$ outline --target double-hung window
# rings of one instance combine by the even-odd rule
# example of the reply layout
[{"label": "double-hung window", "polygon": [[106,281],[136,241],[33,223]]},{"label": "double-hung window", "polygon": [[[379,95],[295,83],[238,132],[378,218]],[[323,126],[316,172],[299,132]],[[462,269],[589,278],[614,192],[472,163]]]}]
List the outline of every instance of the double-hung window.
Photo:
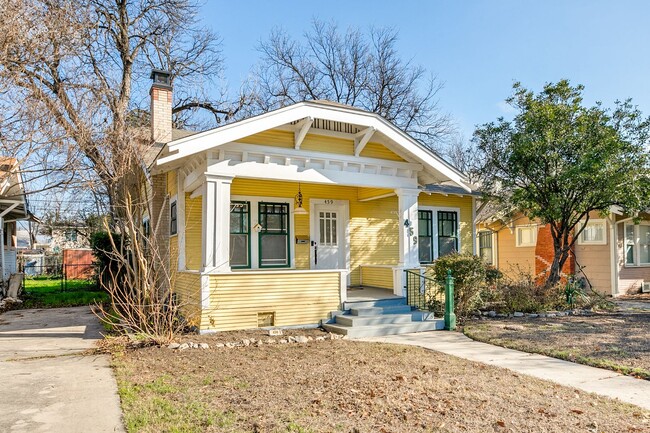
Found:
[{"label": "double-hung window", "polygon": [[458,220],[457,213],[452,211],[437,211],[438,227],[438,257],[457,252],[458,252]]},{"label": "double-hung window", "polygon": [[526,226],[517,226],[515,229],[516,247],[532,247],[536,246],[537,234],[538,229],[536,225],[528,225]]},{"label": "double-hung window", "polygon": [[429,210],[423,209],[418,211],[418,229],[419,261],[422,263],[431,263],[437,258],[451,253],[459,251],[459,233],[458,212],[453,210]]},{"label": "double-hung window", "polygon": [[433,215],[432,211],[424,210],[419,210],[419,219],[418,223],[419,239],[419,261],[422,263],[431,263],[434,258],[434,252],[432,215]]},{"label": "double-hung window", "polygon": [[478,233],[479,241],[479,255],[483,260],[487,264],[492,265],[494,264],[493,253],[493,231],[482,231]]},{"label": "double-hung window", "polygon": [[[597,219],[588,221],[586,225],[582,231],[579,235],[578,240],[578,245],[603,245],[607,244],[606,229],[606,224],[605,220],[601,219]],[[582,229],[582,224],[578,226],[578,230]]]},{"label": "double-hung window", "polygon": [[625,224],[625,264],[631,266],[650,265],[650,225],[644,224],[635,225],[633,224]]},{"label": "double-hung window", "polygon": [[231,201],[230,222],[230,264],[232,268],[250,268],[250,203],[241,201]]},{"label": "double-hung window", "polygon": [[290,245],[289,241],[290,237],[289,228],[289,207],[288,203],[276,203],[260,202],[258,206],[258,211],[260,228],[259,237],[259,268],[280,267],[290,267],[290,262],[289,251]]}]

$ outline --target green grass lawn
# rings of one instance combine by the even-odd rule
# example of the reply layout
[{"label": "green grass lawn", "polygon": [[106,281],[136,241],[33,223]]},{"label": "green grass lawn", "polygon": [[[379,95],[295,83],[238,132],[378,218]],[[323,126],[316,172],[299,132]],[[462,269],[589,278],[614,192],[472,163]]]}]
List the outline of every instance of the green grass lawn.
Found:
[{"label": "green grass lawn", "polygon": [[61,278],[45,278],[39,277],[31,278],[27,277],[24,282],[24,299],[23,308],[48,308],[89,305],[98,302],[103,302],[108,301],[109,297],[105,291],[96,289],[96,284],[94,281],[82,280],[67,280],[63,286]]}]

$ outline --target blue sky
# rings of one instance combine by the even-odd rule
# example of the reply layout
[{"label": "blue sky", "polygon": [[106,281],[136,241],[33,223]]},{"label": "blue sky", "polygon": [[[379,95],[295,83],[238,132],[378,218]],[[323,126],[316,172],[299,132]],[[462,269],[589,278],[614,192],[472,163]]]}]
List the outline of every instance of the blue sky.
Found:
[{"label": "blue sky", "polygon": [[312,19],[333,20],[343,29],[353,25],[362,28],[389,26],[399,30],[398,47],[402,56],[436,74],[445,86],[439,94],[441,108],[452,115],[465,137],[469,138],[475,126],[508,114],[503,100],[509,95],[514,81],[520,81],[528,88],[539,90],[545,82],[568,78],[572,83],[585,85],[585,101],[590,104],[598,100],[611,107],[616,99],[631,98],[646,115],[650,115],[650,1],[469,1],[349,1],[329,0],[323,2],[252,0],[237,1],[207,0],[202,12],[204,23],[219,33],[223,40],[223,52],[226,62],[226,80],[231,87],[237,88],[259,57],[256,47],[260,40],[266,39],[273,27],[280,26],[298,38],[309,28]]}]

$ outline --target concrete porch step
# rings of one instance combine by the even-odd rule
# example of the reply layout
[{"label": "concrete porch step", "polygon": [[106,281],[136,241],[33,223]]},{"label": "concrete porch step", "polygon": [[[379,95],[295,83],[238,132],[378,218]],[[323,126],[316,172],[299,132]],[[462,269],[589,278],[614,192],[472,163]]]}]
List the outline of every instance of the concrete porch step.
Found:
[{"label": "concrete porch step", "polygon": [[346,335],[350,338],[359,338],[380,336],[427,331],[440,330],[444,329],[444,319],[435,319],[417,322],[378,325],[356,326],[352,327],[336,324],[324,324],[323,327],[330,332]]},{"label": "concrete porch step", "polygon": [[371,315],[367,316],[341,315],[336,316],[335,323],[340,325],[356,327],[361,326],[403,323],[410,323],[412,320],[412,314],[386,314],[384,315]]},{"label": "concrete porch step", "polygon": [[392,305],[394,306],[376,307],[354,308],[350,309],[350,314],[354,316],[370,316],[386,314],[407,314],[411,313],[412,309],[410,306],[406,305]]},{"label": "concrete porch step", "polygon": [[395,306],[406,305],[406,297],[392,297],[388,298],[369,300],[363,300],[357,301],[351,300],[344,302],[344,308],[345,310],[365,308]]}]

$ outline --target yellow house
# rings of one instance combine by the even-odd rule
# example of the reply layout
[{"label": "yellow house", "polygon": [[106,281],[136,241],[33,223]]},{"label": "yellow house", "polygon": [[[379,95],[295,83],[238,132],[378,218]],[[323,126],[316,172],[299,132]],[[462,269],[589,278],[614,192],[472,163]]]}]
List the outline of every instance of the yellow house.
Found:
[{"label": "yellow house", "polygon": [[[287,326],[317,324],[329,318],[332,311],[341,310],[360,293],[399,301],[404,295],[405,269],[417,269],[441,255],[454,251],[474,252],[474,198],[463,174],[379,115],[328,101],[303,102],[210,130],[174,140],[171,125],[171,90],[166,73],[154,70],[152,91],[152,128],[155,140],[163,145],[151,168],[155,200],[168,233],[171,285],[188,318],[201,332],[241,329],[262,326]],[[366,293],[353,288],[366,287]]]}]

